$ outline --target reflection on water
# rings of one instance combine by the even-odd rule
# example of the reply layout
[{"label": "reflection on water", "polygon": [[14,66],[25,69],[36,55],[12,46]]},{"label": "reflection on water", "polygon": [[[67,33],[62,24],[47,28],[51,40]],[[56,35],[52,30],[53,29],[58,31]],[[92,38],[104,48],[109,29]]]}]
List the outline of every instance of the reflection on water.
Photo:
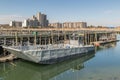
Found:
[{"label": "reflection on water", "polygon": [[[75,72],[73,71],[80,70],[83,68],[84,68],[84,62],[92,58],[93,56],[94,58],[94,53],[89,53],[91,54],[87,54],[83,56],[80,58],[72,60],[69,60],[61,63],[50,65],[41,65],[28,62],[20,61],[18,61],[14,63],[6,63],[0,64],[0,78],[1,76],[0,80],[17,80],[15,79],[20,80],[45,80],[57,78],[62,79],[61,77],[65,75],[60,75],[66,72],[68,73],[70,71]],[[60,76],[57,76],[58,75]]]}]

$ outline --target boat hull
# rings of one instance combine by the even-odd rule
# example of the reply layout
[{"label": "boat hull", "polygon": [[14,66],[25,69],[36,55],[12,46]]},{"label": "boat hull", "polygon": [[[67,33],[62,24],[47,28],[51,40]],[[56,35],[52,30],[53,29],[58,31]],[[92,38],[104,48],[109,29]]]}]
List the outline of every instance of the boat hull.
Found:
[{"label": "boat hull", "polygon": [[15,55],[19,58],[29,61],[31,61],[36,63],[45,64],[51,64],[59,62],[72,58],[79,56],[85,55],[86,54],[90,54],[88,53],[95,50],[94,46],[86,46],[84,47],[67,48],[55,49],[41,50],[34,50],[22,51],[18,51],[14,49],[7,47],[3,47],[10,52]]}]

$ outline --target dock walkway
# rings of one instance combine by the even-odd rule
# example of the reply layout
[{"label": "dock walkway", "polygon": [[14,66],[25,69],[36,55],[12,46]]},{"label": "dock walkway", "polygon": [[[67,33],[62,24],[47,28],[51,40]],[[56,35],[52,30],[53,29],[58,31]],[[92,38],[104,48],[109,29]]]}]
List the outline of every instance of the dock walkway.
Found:
[{"label": "dock walkway", "polygon": [[97,41],[92,43],[96,46],[101,46],[99,45],[104,44],[114,42],[119,41],[117,40],[110,40],[106,41]]},{"label": "dock walkway", "polygon": [[0,62],[13,61],[11,60],[15,59],[17,58],[12,54],[10,54],[10,55],[2,57],[0,57]]}]

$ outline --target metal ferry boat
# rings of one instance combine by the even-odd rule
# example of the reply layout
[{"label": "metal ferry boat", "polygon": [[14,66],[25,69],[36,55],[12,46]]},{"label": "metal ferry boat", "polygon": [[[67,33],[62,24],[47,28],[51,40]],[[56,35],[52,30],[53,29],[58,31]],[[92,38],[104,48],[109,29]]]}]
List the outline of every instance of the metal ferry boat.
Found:
[{"label": "metal ferry boat", "polygon": [[70,39],[68,43],[51,44],[45,45],[36,45],[32,46],[34,45],[20,46],[12,46],[6,47],[8,46],[3,46],[4,50],[5,49],[19,58],[29,61],[36,62],[34,63],[47,64],[51,64],[63,61],[67,59],[72,58],[78,56],[80,56],[87,53],[91,51],[94,51],[95,49],[93,45],[83,45],[83,41],[81,44],[81,40],[76,38],[76,39],[71,40]]}]

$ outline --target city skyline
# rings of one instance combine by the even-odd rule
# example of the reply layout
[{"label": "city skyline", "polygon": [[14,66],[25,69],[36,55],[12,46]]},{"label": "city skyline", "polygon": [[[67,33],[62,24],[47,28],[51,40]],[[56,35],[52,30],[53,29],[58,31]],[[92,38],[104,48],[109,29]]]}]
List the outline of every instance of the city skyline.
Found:
[{"label": "city skyline", "polygon": [[23,20],[28,18],[32,15],[37,12],[41,12],[47,14],[49,19],[50,23],[53,22],[67,22],[80,21],[87,22],[89,26],[90,25],[95,25],[110,26],[119,26],[120,24],[120,19],[119,15],[120,13],[119,9],[120,7],[119,5],[120,1],[118,0],[105,0],[107,1],[101,0],[89,0],[91,1],[85,0],[58,0],[60,1],[52,0],[51,1],[49,0],[44,1],[42,0],[31,1],[27,0],[10,0],[12,1],[6,0],[1,0],[0,4],[0,8],[1,12],[0,13],[0,24],[5,24],[10,22],[11,21],[15,20],[19,21],[23,21]]}]

